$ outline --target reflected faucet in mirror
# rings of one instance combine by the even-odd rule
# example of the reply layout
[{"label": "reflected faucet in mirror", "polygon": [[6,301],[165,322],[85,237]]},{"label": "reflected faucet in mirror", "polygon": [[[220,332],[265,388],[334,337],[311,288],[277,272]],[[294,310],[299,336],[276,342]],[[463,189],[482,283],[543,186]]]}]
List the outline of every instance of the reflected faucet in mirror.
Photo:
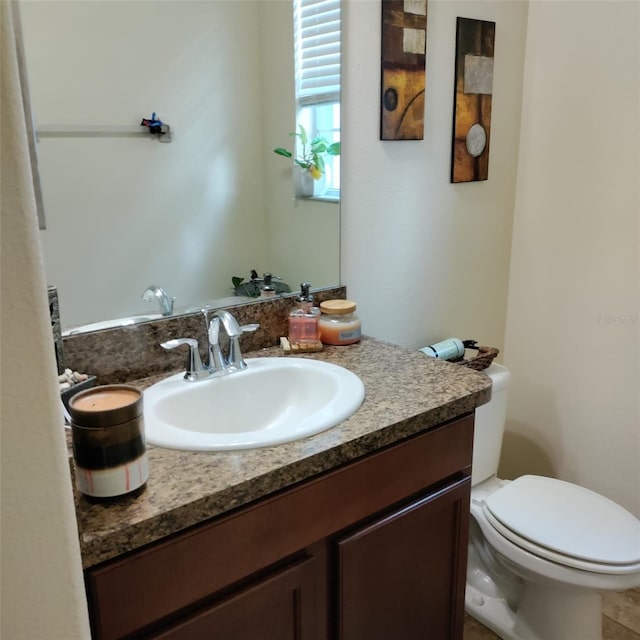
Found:
[{"label": "reflected faucet in mirror", "polygon": [[142,299],[146,302],[154,301],[153,300],[155,296],[160,306],[162,316],[169,316],[173,314],[173,309],[175,297],[170,297],[164,289],[155,285],[151,285],[143,292]]}]

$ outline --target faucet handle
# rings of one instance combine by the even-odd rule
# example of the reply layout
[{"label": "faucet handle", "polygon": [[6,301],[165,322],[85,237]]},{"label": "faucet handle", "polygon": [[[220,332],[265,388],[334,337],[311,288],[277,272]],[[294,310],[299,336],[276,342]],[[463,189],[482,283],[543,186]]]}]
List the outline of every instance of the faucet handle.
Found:
[{"label": "faucet handle", "polygon": [[160,344],[163,349],[170,350],[186,344],[189,346],[189,352],[184,379],[193,382],[208,377],[210,374],[209,370],[203,365],[199,352],[198,344],[197,340],[190,338],[179,338],[170,340]]},{"label": "faucet handle", "polygon": [[240,370],[246,368],[247,365],[243,358],[239,342],[239,339],[242,334],[256,331],[261,325],[257,323],[248,324],[239,326],[240,334],[230,336],[230,341],[228,363],[227,363],[229,367]]}]

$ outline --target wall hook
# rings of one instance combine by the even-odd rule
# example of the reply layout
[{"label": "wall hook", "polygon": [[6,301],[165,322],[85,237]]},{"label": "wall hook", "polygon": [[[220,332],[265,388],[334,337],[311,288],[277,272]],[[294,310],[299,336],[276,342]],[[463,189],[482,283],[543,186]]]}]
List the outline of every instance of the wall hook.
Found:
[{"label": "wall hook", "polygon": [[171,142],[171,135],[170,126],[164,123],[157,117],[156,112],[152,112],[151,118],[142,118],[140,125],[148,128],[150,133],[158,136],[158,139],[162,142]]}]

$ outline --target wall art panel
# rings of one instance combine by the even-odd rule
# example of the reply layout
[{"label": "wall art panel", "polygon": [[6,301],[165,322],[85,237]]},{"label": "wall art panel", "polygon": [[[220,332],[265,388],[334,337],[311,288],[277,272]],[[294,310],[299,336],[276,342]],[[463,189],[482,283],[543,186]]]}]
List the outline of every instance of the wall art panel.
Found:
[{"label": "wall art panel", "polygon": [[426,27],[427,27],[427,0],[382,0],[381,95],[380,140],[422,140],[424,135]]},{"label": "wall art panel", "polygon": [[451,169],[451,183],[488,180],[491,121],[495,33],[495,22],[463,18],[457,17],[455,83]]}]

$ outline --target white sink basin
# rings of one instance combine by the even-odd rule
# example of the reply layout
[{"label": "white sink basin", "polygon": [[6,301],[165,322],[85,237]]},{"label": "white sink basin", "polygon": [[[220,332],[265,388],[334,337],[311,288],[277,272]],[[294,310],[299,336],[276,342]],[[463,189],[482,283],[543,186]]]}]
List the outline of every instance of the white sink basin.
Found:
[{"label": "white sink basin", "polygon": [[163,316],[160,314],[148,314],[146,315],[126,317],[96,322],[75,327],[71,329],[66,330],[61,334],[64,336],[74,335],[86,332],[110,328],[122,327],[158,319]]},{"label": "white sink basin", "polygon": [[337,365],[309,359],[288,357],[246,359],[247,368],[221,377],[214,377],[198,382],[184,381],[182,373],[172,376],[148,388],[144,393],[144,417],[147,443],[169,448],[196,451],[213,450],[217,451],[245,449],[273,445],[300,439],[320,432],[338,424],[350,416],[360,407],[365,395],[364,385],[358,376]]}]

